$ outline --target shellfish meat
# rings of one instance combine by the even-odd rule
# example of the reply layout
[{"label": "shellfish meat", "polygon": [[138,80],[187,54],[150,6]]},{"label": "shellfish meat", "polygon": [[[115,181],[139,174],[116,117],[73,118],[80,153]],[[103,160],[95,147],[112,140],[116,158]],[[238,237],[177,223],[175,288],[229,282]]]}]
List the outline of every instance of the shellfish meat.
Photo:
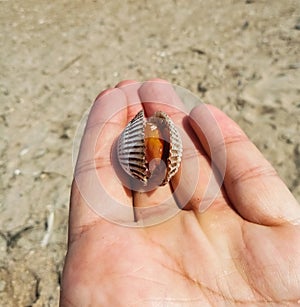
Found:
[{"label": "shellfish meat", "polygon": [[182,156],[182,142],[179,132],[174,123],[168,115],[161,111],[154,112],[154,115],[146,119],[142,109],[128,124],[120,136],[117,147],[117,156],[120,164],[124,171],[133,178],[137,178],[145,185],[154,178],[158,179],[157,185],[164,185],[169,182],[171,178],[175,175],[179,168]]}]

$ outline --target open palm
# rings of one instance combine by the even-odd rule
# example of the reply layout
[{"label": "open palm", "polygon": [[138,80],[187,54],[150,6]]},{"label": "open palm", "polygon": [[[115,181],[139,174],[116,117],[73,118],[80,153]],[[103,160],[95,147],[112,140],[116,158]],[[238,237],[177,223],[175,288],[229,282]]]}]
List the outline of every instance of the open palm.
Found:
[{"label": "open palm", "polygon": [[[153,80],[142,84],[131,81],[122,82],[116,88],[105,91],[97,99],[91,111],[83,138],[72,190],[70,212],[69,245],[62,280],[61,306],[230,306],[235,305],[258,306],[287,306],[300,304],[300,207],[274,170],[236,124],[215,107],[202,105],[194,109],[189,117],[184,115],[183,106],[170,84],[160,80]],[[150,193],[136,192],[121,184],[116,168],[111,165],[111,150],[113,143],[128,122],[142,107],[149,116],[158,108],[167,112],[189,138],[185,143],[181,172],[171,183]],[[208,191],[207,187],[211,178],[215,178],[215,186],[224,171],[225,178],[219,193]],[[207,117],[207,111],[214,117],[222,134],[222,142]],[[124,215],[108,211],[120,202],[126,209]],[[97,189],[93,185],[95,180],[91,164],[96,166],[97,180],[103,188]],[[126,221],[132,226],[142,221],[147,227],[125,227]],[[202,173],[196,175],[198,164]],[[220,173],[212,171],[215,164]],[[118,216],[112,221],[108,221],[110,216]],[[198,184],[194,186],[195,177]]]}]

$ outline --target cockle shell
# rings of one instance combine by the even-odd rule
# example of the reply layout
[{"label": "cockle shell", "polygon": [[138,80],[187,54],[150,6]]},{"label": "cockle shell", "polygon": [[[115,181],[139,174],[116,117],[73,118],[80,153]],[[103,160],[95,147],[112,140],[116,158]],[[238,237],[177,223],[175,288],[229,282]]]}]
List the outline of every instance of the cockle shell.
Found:
[{"label": "cockle shell", "polygon": [[128,124],[120,136],[117,147],[117,154],[119,162],[124,171],[130,176],[138,179],[146,185],[152,177],[159,177],[160,181],[157,185],[166,185],[179,169],[181,161],[183,148],[181,138],[179,132],[174,123],[168,115],[161,111],[154,112],[154,115],[146,119],[142,109]]}]

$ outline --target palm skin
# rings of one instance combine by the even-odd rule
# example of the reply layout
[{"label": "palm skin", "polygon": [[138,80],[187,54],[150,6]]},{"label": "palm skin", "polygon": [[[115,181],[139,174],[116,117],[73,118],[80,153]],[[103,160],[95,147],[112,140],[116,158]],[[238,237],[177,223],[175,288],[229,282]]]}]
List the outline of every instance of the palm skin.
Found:
[{"label": "palm skin", "polygon": [[[137,228],[122,226],[102,218],[87,206],[86,200],[82,196],[77,180],[73,182],[70,213],[69,244],[62,280],[61,306],[261,306],[292,306],[300,303],[300,230],[299,224],[300,208],[296,201],[257,150],[235,124],[216,108],[209,107],[219,124],[225,141],[227,154],[227,166],[222,190],[214,200],[208,209],[200,213],[199,204],[204,194],[202,188],[197,189],[188,204],[173,217],[155,225]],[[116,130],[108,129],[103,132],[110,137],[101,138],[102,142],[96,150],[98,157],[107,155],[107,148],[124,127],[126,123],[136,112],[145,101],[154,101],[153,97],[149,99],[148,95],[160,96],[163,83],[163,94],[171,90],[168,84],[161,80],[153,80],[142,86],[134,82],[123,82],[114,89],[101,94],[98,100],[102,100],[101,114],[105,114],[104,105],[116,94],[125,93],[127,112],[123,120],[117,119],[113,125]],[[136,207],[148,206],[159,200],[171,199],[172,193],[168,186],[151,195],[131,191],[117,184],[108,159],[102,158],[97,163],[97,172],[109,191],[121,202],[130,207],[133,202]],[[209,168],[207,161],[211,154],[202,132],[194,122],[201,121],[199,110],[194,110],[189,132],[198,151],[197,158],[205,170]],[[173,116],[177,124],[182,124],[182,117],[174,112]],[[240,155],[239,151],[251,151],[251,155]],[[201,185],[209,180],[204,175]],[[235,158],[236,152],[241,162]],[[210,137],[209,128],[206,137]],[[91,111],[97,113],[97,109]],[[93,120],[91,115],[89,121]]]}]

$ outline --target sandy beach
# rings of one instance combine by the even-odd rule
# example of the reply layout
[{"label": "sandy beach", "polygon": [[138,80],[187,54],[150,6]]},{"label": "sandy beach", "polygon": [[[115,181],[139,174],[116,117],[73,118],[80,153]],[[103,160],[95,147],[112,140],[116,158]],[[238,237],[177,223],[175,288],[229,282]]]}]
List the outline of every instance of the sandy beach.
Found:
[{"label": "sandy beach", "polygon": [[298,0],[251,0],[133,1],[56,1],[5,1],[0,1],[0,34],[2,45],[0,52],[0,222],[0,306],[58,306],[61,272],[66,251],[69,196],[73,170],[72,159],[73,145],[77,127],[99,92],[125,79],[146,80],[157,76],[187,89],[206,103],[216,105],[237,122],[274,166],[293,194],[300,202],[300,4]]}]

